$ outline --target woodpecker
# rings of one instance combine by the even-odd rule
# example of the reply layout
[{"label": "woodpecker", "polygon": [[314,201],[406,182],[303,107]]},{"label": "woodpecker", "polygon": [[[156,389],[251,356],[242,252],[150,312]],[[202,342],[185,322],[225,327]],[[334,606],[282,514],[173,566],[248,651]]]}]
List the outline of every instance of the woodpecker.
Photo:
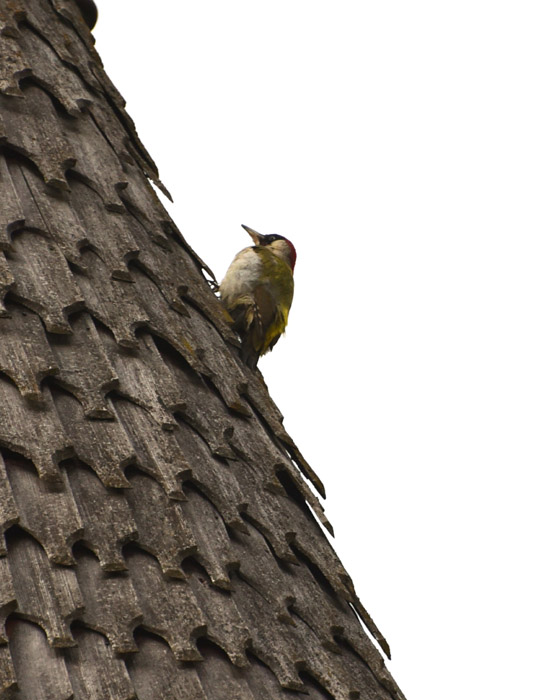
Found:
[{"label": "woodpecker", "polygon": [[296,252],[292,243],[284,237],[276,234],[263,235],[244,225],[243,226],[255,244],[240,251],[233,260],[220,285],[220,294],[222,302],[234,320],[234,328],[240,336],[242,343],[242,359],[251,368],[255,368],[259,358],[274,347],[286,327],[294,291],[293,273],[296,260]]}]

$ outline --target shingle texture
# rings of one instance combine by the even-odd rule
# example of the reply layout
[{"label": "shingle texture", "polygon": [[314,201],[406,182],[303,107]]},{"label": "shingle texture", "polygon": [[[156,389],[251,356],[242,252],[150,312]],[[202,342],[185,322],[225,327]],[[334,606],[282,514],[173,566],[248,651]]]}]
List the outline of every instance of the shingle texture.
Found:
[{"label": "shingle texture", "polygon": [[351,582],[318,523],[329,526],[307,480],[321,493],[322,486],[288,435],[259,373],[242,366],[226,314],[203,276],[204,265],[191,250],[155,196],[148,179],[160,185],[155,165],[141,144],[121,98],[103,70],[90,33],[72,0],[0,0],[0,697],[15,700],[252,700],[289,698],[386,700],[403,698],[363,626],[384,646],[385,642],[362,607]]}]

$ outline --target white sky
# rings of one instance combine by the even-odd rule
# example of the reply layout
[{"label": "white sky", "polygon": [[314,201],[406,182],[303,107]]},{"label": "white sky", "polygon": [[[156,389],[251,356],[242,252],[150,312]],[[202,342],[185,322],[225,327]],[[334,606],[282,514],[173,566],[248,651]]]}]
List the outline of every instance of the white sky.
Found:
[{"label": "white sky", "polygon": [[336,547],[364,603],[391,644],[394,659],[388,665],[409,700],[539,698],[536,677],[538,648],[537,487],[539,400],[538,262],[539,102],[537,86],[539,5],[531,2],[348,0],[196,1],[98,0],[97,47],[176,203],[168,208],[183,233],[220,279],[236,251],[251,243],[240,224],[291,238],[297,247],[296,292],[287,335],[260,365],[288,429],[327,486],[327,513],[336,530]]}]

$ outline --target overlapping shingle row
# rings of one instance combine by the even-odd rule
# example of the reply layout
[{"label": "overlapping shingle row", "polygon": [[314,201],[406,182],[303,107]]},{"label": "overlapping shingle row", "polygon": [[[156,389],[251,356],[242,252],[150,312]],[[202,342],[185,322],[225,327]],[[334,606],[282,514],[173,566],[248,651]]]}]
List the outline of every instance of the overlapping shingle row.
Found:
[{"label": "overlapping shingle row", "polygon": [[260,376],[243,367],[225,313],[202,275],[203,266],[162,208],[146,178],[158,181],[156,168],[140,143],[120,97],[103,72],[90,35],[71,0],[0,0],[0,557],[0,697],[24,699],[246,700],[293,697],[307,690],[312,698],[383,700],[402,697],[356,615],[385,643],[361,606],[349,578],[312,513],[325,523],[322,509],[300,472],[320,491],[324,490],[290,438]]}]

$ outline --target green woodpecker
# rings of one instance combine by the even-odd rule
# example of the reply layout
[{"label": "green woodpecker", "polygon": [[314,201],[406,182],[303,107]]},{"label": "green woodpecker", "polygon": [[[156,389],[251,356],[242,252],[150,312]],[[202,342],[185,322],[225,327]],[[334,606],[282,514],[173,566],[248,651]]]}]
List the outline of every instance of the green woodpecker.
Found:
[{"label": "green woodpecker", "polygon": [[294,290],[293,272],[296,260],[296,252],[292,243],[281,235],[262,235],[247,226],[243,226],[256,245],[241,250],[233,260],[220,286],[220,294],[222,302],[234,320],[234,327],[240,336],[242,343],[242,358],[249,367],[254,368],[260,356],[272,349],[286,328]]}]

